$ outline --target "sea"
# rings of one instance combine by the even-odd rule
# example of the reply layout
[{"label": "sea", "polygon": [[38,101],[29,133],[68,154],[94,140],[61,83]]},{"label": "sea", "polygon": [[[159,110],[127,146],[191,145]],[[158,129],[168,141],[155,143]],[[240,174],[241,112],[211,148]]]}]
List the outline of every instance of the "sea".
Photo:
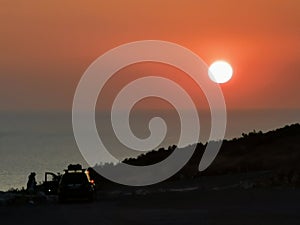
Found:
[{"label": "sea", "polygon": [[[10,189],[18,189],[25,188],[28,176],[31,172],[35,172],[37,182],[40,183],[44,181],[44,176],[45,172],[62,172],[69,164],[76,163],[82,164],[84,168],[89,166],[81,154],[78,148],[73,134],[72,123],[72,116],[71,112],[0,112],[0,191],[6,191]],[[231,139],[241,137],[242,133],[246,133],[254,131],[261,131],[265,132],[291,124],[300,122],[300,109],[278,110],[274,109],[264,110],[236,110],[228,111],[227,120],[227,125],[225,139]],[[180,127],[177,114],[166,112],[148,112],[139,112],[132,115],[130,123],[133,132],[137,137],[144,138],[150,135],[147,123],[152,116],[156,116],[162,113],[168,126],[168,132],[166,137],[157,147],[167,147],[170,145],[177,144]],[[142,153],[123,148],[114,134],[110,124],[108,113],[97,113],[96,119],[99,136],[107,146],[108,149],[111,149],[119,160],[130,157],[135,157]],[[205,142],[210,131],[210,116],[209,112],[203,112],[200,116],[201,131],[200,134],[200,141]],[[99,163],[105,163],[105,160]]]}]

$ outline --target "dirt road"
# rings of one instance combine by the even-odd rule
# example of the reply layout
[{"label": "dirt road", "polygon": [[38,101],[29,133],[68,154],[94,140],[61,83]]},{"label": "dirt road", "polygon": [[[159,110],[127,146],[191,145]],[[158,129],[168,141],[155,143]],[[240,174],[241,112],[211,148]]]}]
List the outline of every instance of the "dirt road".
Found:
[{"label": "dirt road", "polygon": [[223,224],[241,224],[245,225],[250,224],[276,224],[295,225],[300,223],[300,189],[252,189],[248,190],[234,189],[229,190],[215,191],[192,191],[180,193],[160,193],[141,196],[131,196],[113,199],[104,199],[91,203],[76,202],[64,204],[52,203],[47,203],[36,205],[0,206],[0,224],[7,225],[27,224],[30,225],[52,225],[56,224],[71,225],[119,225],[123,224],[138,225],[179,225],[183,224],[187,225],[202,224],[206,225]]}]

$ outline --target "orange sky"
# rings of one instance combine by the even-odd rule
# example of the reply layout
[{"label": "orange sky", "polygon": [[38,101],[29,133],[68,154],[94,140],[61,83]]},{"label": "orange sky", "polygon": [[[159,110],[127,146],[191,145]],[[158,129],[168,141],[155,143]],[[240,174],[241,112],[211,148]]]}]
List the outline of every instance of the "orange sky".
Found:
[{"label": "orange sky", "polygon": [[0,44],[0,110],[70,110],[75,89],[80,77],[91,62],[106,51],[121,44],[137,40],[152,39],[166,40],[180,44],[194,51],[209,64],[216,59],[224,59],[229,61],[234,68],[235,72],[233,79],[222,86],[226,102],[229,109],[285,108],[300,108],[300,96],[298,92],[300,80],[300,1],[296,0],[260,0],[231,0],[159,1],[151,0],[113,1],[83,0],[79,1],[37,0],[18,1],[2,0],[0,10],[1,25]]}]

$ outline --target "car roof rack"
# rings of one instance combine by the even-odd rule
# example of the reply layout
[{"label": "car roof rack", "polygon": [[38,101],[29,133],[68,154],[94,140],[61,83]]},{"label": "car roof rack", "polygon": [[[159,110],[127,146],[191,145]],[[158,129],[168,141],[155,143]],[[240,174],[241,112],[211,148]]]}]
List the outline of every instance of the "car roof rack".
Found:
[{"label": "car roof rack", "polygon": [[80,164],[71,164],[67,166],[69,167],[63,171],[65,171],[65,173],[76,172],[85,172],[86,170],[85,168],[84,170]]}]

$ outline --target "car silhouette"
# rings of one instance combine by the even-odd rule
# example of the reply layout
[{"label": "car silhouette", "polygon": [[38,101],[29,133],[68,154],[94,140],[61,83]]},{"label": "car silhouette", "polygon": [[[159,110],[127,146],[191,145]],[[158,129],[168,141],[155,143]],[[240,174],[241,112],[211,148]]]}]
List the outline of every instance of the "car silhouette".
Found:
[{"label": "car silhouette", "polygon": [[64,202],[68,200],[74,200],[83,199],[91,201],[94,200],[95,192],[95,186],[94,181],[90,179],[88,170],[84,169],[82,169],[81,165],[77,164],[78,165],[69,165],[68,168],[62,176],[59,183],[58,192],[59,201]]}]

